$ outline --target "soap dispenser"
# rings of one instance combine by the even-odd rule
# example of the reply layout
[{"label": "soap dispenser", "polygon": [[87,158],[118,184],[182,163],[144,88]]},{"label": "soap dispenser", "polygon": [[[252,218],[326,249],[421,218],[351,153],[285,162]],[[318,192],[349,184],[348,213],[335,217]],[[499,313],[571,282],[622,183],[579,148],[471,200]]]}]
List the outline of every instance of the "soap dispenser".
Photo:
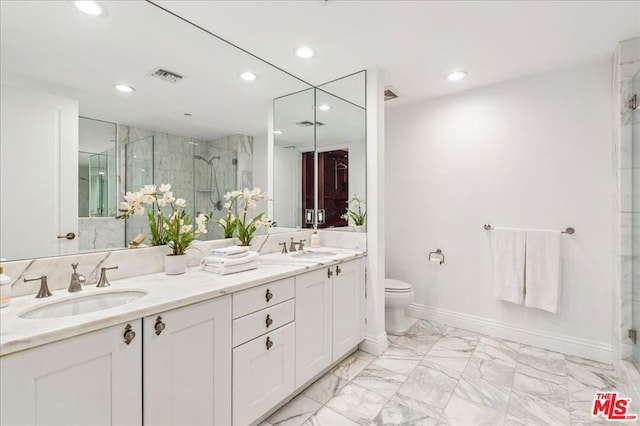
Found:
[{"label": "soap dispenser", "polygon": [[312,232],[311,241],[311,246],[312,248],[316,248],[320,247],[320,239],[318,233],[318,232],[315,228]]}]

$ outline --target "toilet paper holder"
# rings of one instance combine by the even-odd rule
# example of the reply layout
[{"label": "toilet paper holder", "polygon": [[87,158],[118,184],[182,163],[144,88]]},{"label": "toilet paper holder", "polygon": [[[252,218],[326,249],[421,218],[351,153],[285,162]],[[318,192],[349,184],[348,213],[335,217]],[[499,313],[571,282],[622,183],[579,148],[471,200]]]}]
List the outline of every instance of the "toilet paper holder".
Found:
[{"label": "toilet paper holder", "polygon": [[433,251],[429,253],[428,257],[428,261],[433,262],[438,262],[439,264],[443,264],[445,260],[445,257],[441,249],[436,249],[436,251]]}]

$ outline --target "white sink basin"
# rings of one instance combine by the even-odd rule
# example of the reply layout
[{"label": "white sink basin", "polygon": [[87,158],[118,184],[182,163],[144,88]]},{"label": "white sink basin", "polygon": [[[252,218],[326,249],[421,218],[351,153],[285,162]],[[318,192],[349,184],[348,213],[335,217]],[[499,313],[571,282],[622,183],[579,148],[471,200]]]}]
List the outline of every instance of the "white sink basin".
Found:
[{"label": "white sink basin", "polygon": [[299,252],[293,252],[289,253],[290,257],[301,259],[320,260],[328,260],[332,259],[336,252],[331,252],[327,251],[323,252],[309,251],[297,251]]},{"label": "white sink basin", "polygon": [[119,291],[112,291],[82,295],[30,309],[19,315],[22,319],[46,319],[80,315],[116,307],[132,302],[147,295],[147,291],[135,290],[123,290]]}]

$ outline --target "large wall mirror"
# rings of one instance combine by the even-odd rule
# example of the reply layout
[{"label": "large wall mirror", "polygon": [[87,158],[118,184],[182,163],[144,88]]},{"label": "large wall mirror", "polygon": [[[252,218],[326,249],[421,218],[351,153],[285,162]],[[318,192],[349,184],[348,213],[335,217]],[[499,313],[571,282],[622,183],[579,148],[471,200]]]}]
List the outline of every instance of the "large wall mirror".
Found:
[{"label": "large wall mirror", "polygon": [[[141,216],[125,221],[114,219],[124,191],[137,190],[145,184],[171,183],[174,194],[186,200],[191,213],[203,212],[222,217],[223,196],[229,190],[253,186],[253,162],[267,162],[267,158],[253,158],[253,144],[268,144],[269,110],[274,98],[310,89],[308,84],[186,22],[150,2],[103,1],[107,14],[98,18],[81,13],[70,1],[0,2],[1,135],[0,140],[0,258],[10,260],[125,247],[137,232],[146,232],[146,218]],[[211,222],[205,238],[221,238],[220,230]],[[127,84],[136,90],[128,93],[115,90],[118,84]],[[257,76],[252,82],[241,79],[241,73],[250,72]]]},{"label": "large wall mirror", "polygon": [[[274,100],[274,161],[273,166],[274,218],[280,227],[295,228],[326,228],[351,231],[365,229],[366,219],[366,116],[365,104],[366,72],[362,71],[314,88],[292,93]],[[348,208],[356,215],[345,217]]]}]

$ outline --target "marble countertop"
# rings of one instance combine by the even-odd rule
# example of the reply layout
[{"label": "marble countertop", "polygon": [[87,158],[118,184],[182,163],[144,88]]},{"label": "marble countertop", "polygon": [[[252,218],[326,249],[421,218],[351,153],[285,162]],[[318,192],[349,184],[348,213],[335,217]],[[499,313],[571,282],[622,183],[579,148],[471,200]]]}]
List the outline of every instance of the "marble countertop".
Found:
[{"label": "marble countertop", "polygon": [[[301,259],[278,253],[261,255],[259,259],[260,265],[257,269],[224,276],[202,270],[198,267],[188,269],[185,274],[174,276],[157,273],[111,281],[111,286],[107,288],[97,288],[93,285],[84,287],[82,292],[69,293],[65,290],[54,292],[50,298],[37,299],[32,295],[13,298],[10,305],[0,310],[0,357],[34,347],[141,318],[202,301],[226,295],[238,291],[342,262],[366,256],[365,252],[339,248],[329,248],[334,253],[325,259]],[[20,315],[37,307],[92,294],[120,290],[139,290],[149,293],[144,297],[116,307],[79,315],[45,319],[23,319]]]}]

